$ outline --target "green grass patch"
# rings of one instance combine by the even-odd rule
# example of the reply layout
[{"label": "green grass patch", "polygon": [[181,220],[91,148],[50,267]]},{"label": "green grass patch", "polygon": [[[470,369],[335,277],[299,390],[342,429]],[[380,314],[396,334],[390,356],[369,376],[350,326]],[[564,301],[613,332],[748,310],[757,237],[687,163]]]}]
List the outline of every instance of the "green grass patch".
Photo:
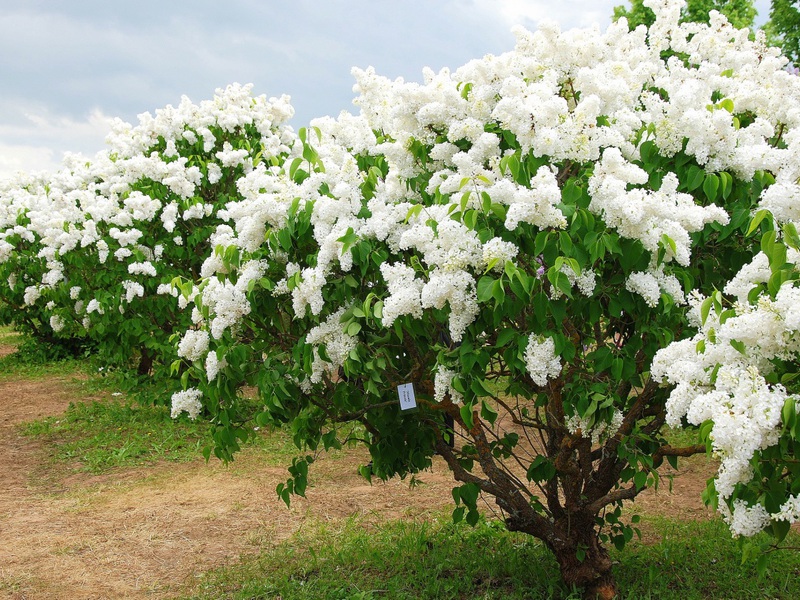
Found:
[{"label": "green grass patch", "polygon": [[41,361],[31,360],[23,354],[16,352],[0,358],[0,382],[18,379],[37,379],[47,377],[85,376],[95,371],[87,360],[68,358],[55,361]]},{"label": "green grass patch", "polygon": [[[627,549],[614,554],[621,564],[615,569],[626,598],[694,600],[721,599],[794,599],[800,597],[800,552],[793,550],[780,550],[770,554],[767,570],[762,577],[758,575],[754,559],[742,565],[742,552],[736,540],[732,539],[729,528],[719,519],[696,521],[691,520],[677,521],[649,515],[643,519],[661,539],[655,544],[645,544],[636,540]],[[792,532],[785,542],[786,546],[800,547],[800,535]],[[768,541],[766,534],[755,537],[756,541]]]},{"label": "green grass patch", "polygon": [[[157,405],[142,405],[123,399],[113,399],[71,404],[63,415],[31,422],[23,426],[23,434],[43,438],[51,449],[51,455],[54,462],[77,464],[77,470],[97,474],[116,468],[146,465],[161,461],[188,462],[202,457],[202,449],[211,442],[210,424],[204,420],[191,421],[185,416],[172,420],[169,407]],[[288,434],[282,430],[260,430],[253,433],[244,446],[258,453],[261,464],[290,465],[292,457],[300,453],[292,444]]]},{"label": "green grass patch", "polygon": [[23,337],[21,333],[16,332],[12,326],[6,325],[0,325],[0,343],[16,345],[22,342]]},{"label": "green grass patch", "polygon": [[192,422],[187,419],[172,420],[166,406],[143,406],[114,399],[83,403],[72,403],[63,415],[32,422],[23,427],[23,434],[45,438],[52,450],[53,459],[57,461],[77,461],[81,470],[97,473],[113,468],[146,464],[159,460],[188,461],[201,456],[202,447],[209,441],[208,424],[200,422]]},{"label": "green grass patch", "polygon": [[[243,599],[278,598],[303,600],[320,599],[465,599],[580,599],[579,591],[566,588],[560,581],[556,562],[546,548],[531,536],[507,532],[499,523],[481,521],[475,529],[462,524],[455,526],[444,517],[434,522],[391,522],[378,526],[365,524],[353,518],[343,523],[306,526],[296,535],[259,556],[207,573],[189,598],[199,600],[218,598]],[[742,565],[739,548],[722,522],[675,522],[657,519],[650,524],[661,533],[661,541],[648,546],[638,541],[622,552],[613,551],[622,599],[708,600],[714,599],[793,599],[800,596],[800,554],[788,551],[775,553],[767,573],[759,578],[753,563]]]}]

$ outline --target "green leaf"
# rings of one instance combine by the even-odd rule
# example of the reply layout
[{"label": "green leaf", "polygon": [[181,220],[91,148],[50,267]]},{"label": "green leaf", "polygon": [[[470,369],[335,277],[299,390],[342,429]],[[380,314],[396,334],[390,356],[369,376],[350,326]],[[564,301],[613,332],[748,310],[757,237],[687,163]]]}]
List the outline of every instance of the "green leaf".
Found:
[{"label": "green leaf", "polygon": [[472,405],[465,404],[460,407],[460,414],[463,421],[465,425],[466,429],[471,430],[474,425]]},{"label": "green leaf", "polygon": [[693,191],[698,188],[704,183],[705,179],[705,172],[699,167],[692,165],[688,170],[688,177],[686,182],[686,186],[689,192]]},{"label": "green leaf", "polygon": [[477,510],[468,510],[465,520],[469,525],[474,527],[479,522],[480,516]]},{"label": "green leaf", "polygon": [[582,194],[582,190],[576,183],[576,178],[570,178],[566,183],[562,191],[562,198],[565,205],[576,205]]},{"label": "green leaf", "polygon": [[730,195],[732,191],[733,184],[733,180],[732,176],[728,173],[723,171],[719,173],[720,180],[721,184],[721,195],[723,200],[727,200]]},{"label": "green leaf", "polygon": [[733,100],[729,98],[726,98],[718,103],[718,106],[731,114],[735,113],[734,112],[734,105]]},{"label": "green leaf", "polygon": [[527,471],[527,479],[530,481],[535,481],[539,482],[551,480],[556,474],[556,469],[552,462],[543,455],[537,455],[531,464]]},{"label": "green leaf", "polygon": [[677,256],[677,247],[676,243],[670,236],[666,234],[662,234],[660,241],[663,247],[670,250],[673,256]]},{"label": "green leaf", "polygon": [[762,209],[757,212],[753,218],[746,233],[746,236],[750,236],[759,226],[764,219],[770,214],[768,210]]},{"label": "green leaf", "polygon": [[289,173],[290,179],[294,180],[296,172],[303,162],[303,160],[301,157],[297,157],[291,162],[289,169]]},{"label": "green leaf", "polygon": [[507,345],[518,333],[513,329],[504,329],[498,334],[495,346],[499,348]]},{"label": "green leaf", "polygon": [[546,230],[541,230],[536,236],[534,244],[534,254],[538,256],[542,255],[546,246],[547,246],[549,239],[550,232]]},{"label": "green leaf", "polygon": [[564,231],[560,231],[559,236],[560,246],[563,254],[566,256],[571,256],[573,249],[573,243],[571,238],[569,234]]},{"label": "green leaf", "polygon": [[484,400],[482,400],[481,418],[489,422],[493,426],[498,416],[498,412],[493,408]]},{"label": "green leaf", "polygon": [[701,315],[701,323],[704,325],[710,313],[713,303],[713,297],[708,297],[702,302],[700,311]]},{"label": "green leaf", "polygon": [[465,507],[461,506],[457,506],[453,511],[452,516],[453,523],[457,524],[464,519],[464,515],[466,511]]},{"label": "green leaf", "polygon": [[473,483],[467,483],[459,487],[459,494],[461,499],[468,508],[475,508],[477,505],[477,501],[480,491],[477,485]]},{"label": "green leaf", "polygon": [[798,235],[798,231],[796,225],[791,222],[787,222],[782,227],[784,236],[784,240],[788,246],[796,250],[800,250],[800,235]]},{"label": "green leaf", "polygon": [[622,374],[623,370],[624,362],[621,358],[613,358],[611,365],[611,374],[613,379],[618,382],[622,380]]},{"label": "green leaf", "polygon": [[641,144],[640,149],[640,155],[643,163],[646,165],[652,164],[654,160],[658,158],[658,149],[656,145],[652,140],[648,140]]},{"label": "green leaf", "polygon": [[714,202],[716,199],[718,191],[719,191],[720,179],[718,176],[712,173],[706,175],[705,180],[703,184],[703,191],[707,198],[710,202]]},{"label": "green leaf", "polygon": [[499,279],[494,282],[492,289],[492,296],[495,300],[497,306],[501,305],[505,299],[505,291],[502,279]]},{"label": "green leaf", "polygon": [[792,429],[797,417],[796,406],[796,400],[792,397],[786,398],[786,400],[782,409],[782,419],[784,430]]},{"label": "green leaf", "polygon": [[477,295],[479,302],[486,302],[493,297],[493,287],[496,281],[495,279],[489,276],[484,276],[479,279],[477,286]]},{"label": "green leaf", "polygon": [[562,272],[554,266],[547,270],[547,277],[554,289],[558,289],[561,293],[570,298],[572,298],[572,288],[569,279],[566,274]]}]

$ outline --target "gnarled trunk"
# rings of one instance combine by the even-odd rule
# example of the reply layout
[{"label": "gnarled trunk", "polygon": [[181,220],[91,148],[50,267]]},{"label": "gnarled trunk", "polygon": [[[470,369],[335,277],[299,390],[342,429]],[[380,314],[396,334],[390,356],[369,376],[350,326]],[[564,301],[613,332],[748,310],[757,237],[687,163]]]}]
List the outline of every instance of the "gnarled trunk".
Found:
[{"label": "gnarled trunk", "polygon": [[556,520],[552,537],[545,542],[554,554],[559,565],[562,578],[567,585],[573,585],[583,589],[585,598],[592,600],[605,600],[615,598],[617,594],[617,587],[612,572],[612,562],[606,549],[598,538],[593,515],[586,513],[572,513],[567,517]]},{"label": "gnarled trunk", "polygon": [[509,530],[528,533],[543,540],[554,555],[558,563],[563,581],[569,586],[574,586],[584,590],[584,597],[588,600],[611,600],[617,596],[618,590],[612,571],[612,563],[608,552],[599,539],[595,525],[595,517],[587,512],[567,514],[553,523],[547,534],[543,536],[541,531],[534,531],[525,521],[509,518],[506,522]]}]

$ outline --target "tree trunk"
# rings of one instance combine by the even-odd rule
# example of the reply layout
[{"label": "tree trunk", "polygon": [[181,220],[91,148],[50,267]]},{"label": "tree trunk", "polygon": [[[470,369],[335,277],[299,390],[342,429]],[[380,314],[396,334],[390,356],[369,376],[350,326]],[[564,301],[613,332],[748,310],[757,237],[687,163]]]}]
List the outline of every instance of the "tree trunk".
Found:
[{"label": "tree trunk", "polygon": [[598,538],[593,515],[573,513],[568,517],[558,520],[555,524],[553,537],[545,542],[554,554],[559,565],[563,581],[568,585],[584,589],[584,597],[588,600],[611,600],[617,596],[617,586],[612,573],[612,562],[607,551]]},{"label": "tree trunk", "polygon": [[138,375],[142,376],[150,374],[152,368],[153,362],[153,358],[150,354],[146,348],[142,348],[141,353],[140,359],[137,371]]}]

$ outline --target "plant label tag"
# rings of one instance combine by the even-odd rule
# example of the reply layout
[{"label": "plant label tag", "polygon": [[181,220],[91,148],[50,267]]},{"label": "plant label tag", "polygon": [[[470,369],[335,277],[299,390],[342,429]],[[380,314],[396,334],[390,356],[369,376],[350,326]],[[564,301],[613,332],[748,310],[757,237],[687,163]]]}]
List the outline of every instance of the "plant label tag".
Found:
[{"label": "plant label tag", "polygon": [[405,383],[407,384],[402,384],[397,387],[401,410],[410,410],[416,408],[417,404],[416,403],[414,388],[412,383]]}]

